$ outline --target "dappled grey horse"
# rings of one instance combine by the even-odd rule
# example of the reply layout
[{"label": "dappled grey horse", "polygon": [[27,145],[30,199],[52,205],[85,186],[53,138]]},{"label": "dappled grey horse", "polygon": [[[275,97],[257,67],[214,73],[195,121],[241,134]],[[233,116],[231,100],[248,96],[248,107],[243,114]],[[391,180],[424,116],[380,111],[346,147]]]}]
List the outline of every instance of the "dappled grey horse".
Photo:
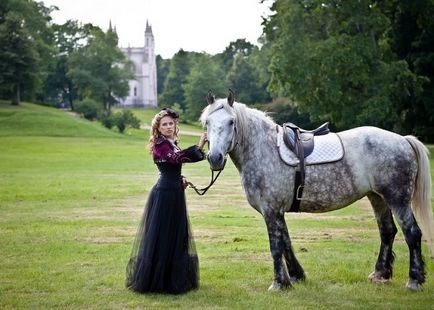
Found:
[{"label": "dappled grey horse", "polygon": [[[431,179],[427,148],[413,136],[403,136],[374,127],[361,127],[337,133],[344,153],[341,159],[329,163],[306,165],[303,198],[299,202],[298,211],[315,213],[335,210],[349,205],[366,195],[371,202],[378,224],[381,240],[380,250],[374,271],[369,277],[370,281],[383,283],[391,280],[394,256],[392,246],[397,229],[393,221],[394,216],[402,230],[409,249],[410,257],[409,279],[406,285],[408,289],[418,290],[425,279],[424,264],[421,247],[422,233],[414,217],[414,212],[432,253],[434,254],[434,224],[431,206]],[[227,153],[239,171],[248,202],[255,209],[262,214],[267,227],[274,266],[274,280],[269,289],[281,289],[305,278],[304,271],[294,254],[284,217],[284,213],[289,211],[293,203],[295,175],[297,167],[286,164],[281,158],[278,148],[278,135],[282,128],[262,112],[235,101],[232,91],[227,98],[216,100],[210,92],[207,97],[208,103],[201,116],[201,121],[207,128],[209,144],[208,161],[212,169],[223,169]]]}]

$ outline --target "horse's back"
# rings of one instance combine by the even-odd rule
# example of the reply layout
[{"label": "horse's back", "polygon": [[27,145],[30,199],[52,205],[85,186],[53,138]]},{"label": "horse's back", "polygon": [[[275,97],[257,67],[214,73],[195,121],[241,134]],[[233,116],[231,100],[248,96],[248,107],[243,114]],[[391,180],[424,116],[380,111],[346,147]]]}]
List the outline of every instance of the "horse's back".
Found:
[{"label": "horse's back", "polygon": [[414,153],[410,144],[405,137],[390,131],[389,131],[375,127],[364,126],[366,127],[360,127],[340,132],[338,134],[344,146],[346,156],[352,156],[361,157],[359,156],[374,158],[377,160],[387,160],[402,155],[414,157]]},{"label": "horse's back", "polygon": [[342,141],[345,151],[344,160],[358,178],[360,184],[369,185],[371,191],[379,192],[384,188],[392,189],[400,184],[406,184],[407,187],[412,187],[416,175],[417,167],[417,163],[414,151],[405,137],[389,131],[374,127],[360,127],[338,133]]}]

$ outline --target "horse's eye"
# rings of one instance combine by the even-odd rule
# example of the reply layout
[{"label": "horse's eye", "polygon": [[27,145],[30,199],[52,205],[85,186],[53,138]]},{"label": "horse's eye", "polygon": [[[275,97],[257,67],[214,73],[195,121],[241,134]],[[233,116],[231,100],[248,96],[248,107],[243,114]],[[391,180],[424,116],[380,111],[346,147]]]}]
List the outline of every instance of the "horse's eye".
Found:
[{"label": "horse's eye", "polygon": [[233,119],[232,121],[231,119],[229,122],[229,126],[230,124],[232,126],[234,123]]}]

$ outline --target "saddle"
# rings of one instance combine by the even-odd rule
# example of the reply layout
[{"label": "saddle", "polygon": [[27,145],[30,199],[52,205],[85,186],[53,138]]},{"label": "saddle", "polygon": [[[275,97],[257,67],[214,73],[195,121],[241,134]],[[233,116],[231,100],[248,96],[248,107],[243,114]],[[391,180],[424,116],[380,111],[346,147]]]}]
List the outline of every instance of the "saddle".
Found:
[{"label": "saddle", "polygon": [[288,148],[296,154],[299,159],[305,158],[311,154],[314,148],[314,136],[318,136],[328,134],[330,131],[328,127],[329,123],[327,122],[317,128],[313,130],[307,130],[303,129],[292,123],[285,123],[282,125],[283,129],[283,140]]},{"label": "saddle", "polygon": [[328,127],[329,123],[327,122],[313,130],[305,130],[292,123],[285,123],[282,125],[283,131],[283,140],[287,147],[296,155],[299,160],[299,162],[295,177],[293,201],[290,210],[292,212],[299,212],[300,203],[301,202],[305,179],[305,158],[313,152],[314,148],[315,136],[325,135],[329,133],[330,131]]}]

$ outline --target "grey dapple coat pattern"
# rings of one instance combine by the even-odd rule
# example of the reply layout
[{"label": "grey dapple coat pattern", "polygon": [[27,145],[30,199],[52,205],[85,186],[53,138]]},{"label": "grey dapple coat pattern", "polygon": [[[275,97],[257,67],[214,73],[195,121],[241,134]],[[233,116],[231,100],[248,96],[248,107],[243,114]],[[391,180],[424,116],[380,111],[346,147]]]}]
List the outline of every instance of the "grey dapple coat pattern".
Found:
[{"label": "grey dapple coat pattern", "polygon": [[[422,143],[412,136],[403,136],[374,127],[362,127],[338,133],[345,149],[344,159],[334,163],[307,166],[304,192],[300,207],[300,212],[324,212],[342,208],[365,196],[369,198],[377,220],[381,239],[380,251],[374,271],[369,277],[373,282],[388,282],[392,276],[393,253],[392,246],[397,229],[393,220],[394,216],[402,230],[409,248],[410,262],[408,288],[418,290],[425,279],[425,272],[421,246],[422,234],[413,214],[415,212],[431,251],[434,255],[434,224],[431,206],[431,179],[429,167],[428,151]],[[244,190],[249,204],[263,215],[268,230],[270,247],[274,265],[274,280],[269,289],[279,289],[305,278],[304,272],[293,251],[284,216],[291,206],[295,174],[294,167],[287,166],[280,160],[276,144],[277,134],[276,123],[262,112],[247,107],[243,104],[235,102],[231,91],[228,98],[216,100],[212,94],[208,93],[208,104],[201,116],[201,121],[207,128],[209,144],[208,160],[212,168],[222,168],[225,157],[228,153],[239,172]]]}]

